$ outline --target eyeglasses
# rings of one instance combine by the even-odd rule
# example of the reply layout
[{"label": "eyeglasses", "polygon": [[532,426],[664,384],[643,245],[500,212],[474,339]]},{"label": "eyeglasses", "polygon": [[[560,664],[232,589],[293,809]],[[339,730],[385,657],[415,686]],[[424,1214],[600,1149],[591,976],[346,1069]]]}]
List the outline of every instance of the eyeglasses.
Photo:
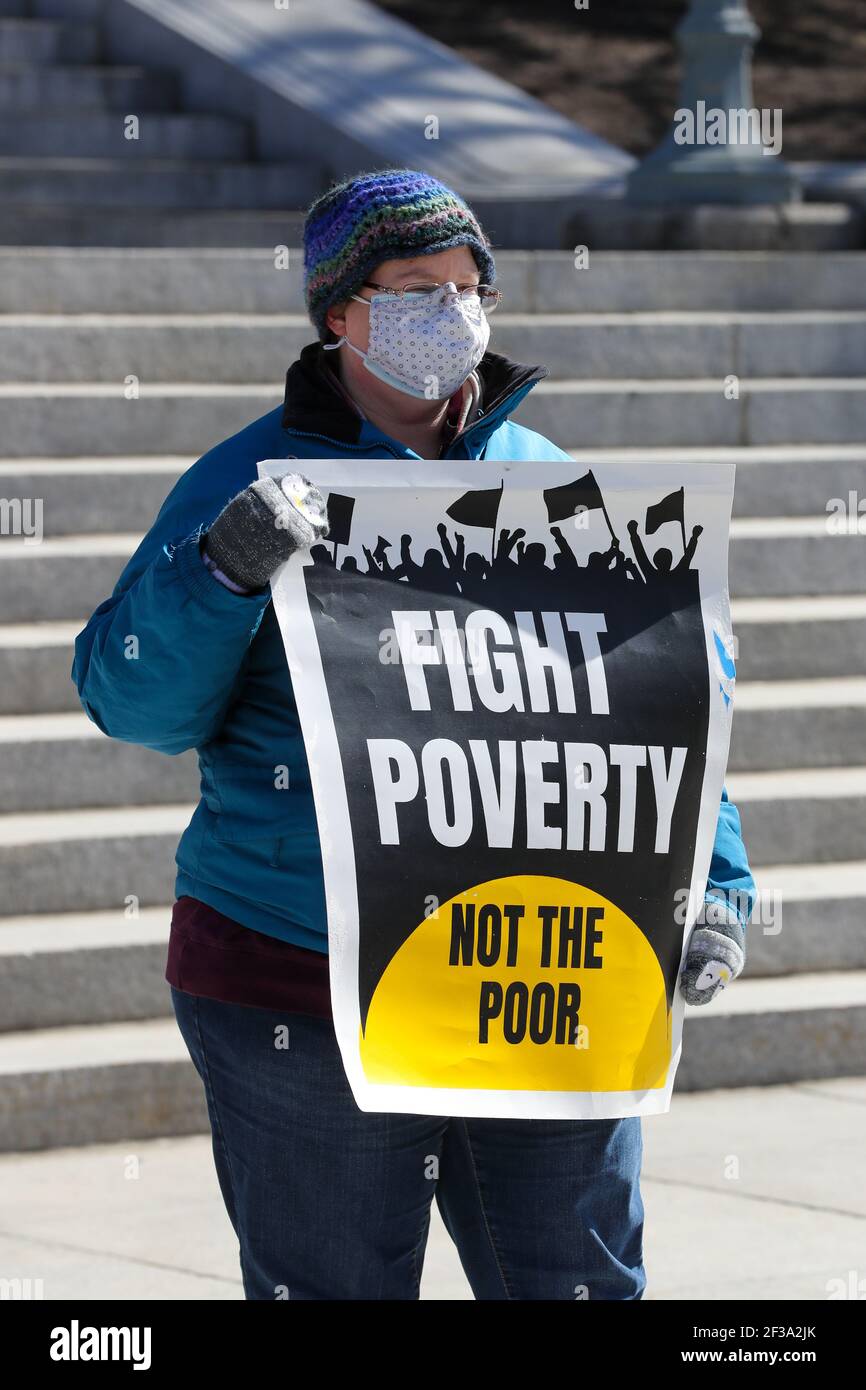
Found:
[{"label": "eyeglasses", "polygon": [[[460,299],[467,300],[477,297],[481,299],[481,307],[488,313],[492,312],[501,301],[502,293],[498,288],[484,284],[467,284],[455,287],[456,293]],[[422,297],[429,296],[444,286],[434,282],[413,282],[400,288],[395,288],[371,282],[363,282],[364,286],[393,295],[402,300],[407,295]],[[370,303],[362,297],[354,296],[362,302]],[[452,285],[456,282],[445,282]]]}]

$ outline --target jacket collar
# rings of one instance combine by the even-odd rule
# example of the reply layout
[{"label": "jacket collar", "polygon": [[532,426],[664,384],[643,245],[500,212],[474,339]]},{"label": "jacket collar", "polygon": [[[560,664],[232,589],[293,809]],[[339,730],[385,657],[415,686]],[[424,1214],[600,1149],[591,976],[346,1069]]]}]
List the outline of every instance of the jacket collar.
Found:
[{"label": "jacket collar", "polygon": [[[325,435],[344,444],[357,444],[364,421],[342,388],[329,363],[320,341],[316,340],[304,346],[287,371],[284,401],[281,421],[283,429]],[[497,420],[506,414],[513,400],[513,408],[528,390],[549,375],[548,367],[518,363],[501,354],[487,351],[475,371],[481,390],[475,417],[488,423],[492,429]]]}]

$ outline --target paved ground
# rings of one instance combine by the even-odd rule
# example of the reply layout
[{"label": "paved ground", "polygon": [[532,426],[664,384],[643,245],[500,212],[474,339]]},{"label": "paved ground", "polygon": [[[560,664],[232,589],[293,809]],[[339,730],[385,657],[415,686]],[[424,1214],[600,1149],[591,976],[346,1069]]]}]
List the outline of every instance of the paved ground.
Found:
[{"label": "paved ground", "polygon": [[[645,1252],[649,1299],[827,1299],[829,1280],[863,1281],[860,1297],[866,1297],[866,1190],[863,1155],[866,1150],[866,1079],[862,1078],[676,1096],[670,1114],[645,1120],[644,1200],[647,1212]],[[45,1299],[85,1298],[201,1300],[242,1299],[234,1236],[223,1207],[212,1164],[209,1136],[100,1146],[0,1157],[0,1277],[42,1279]],[[435,1209],[421,1295],[427,1299],[465,1299],[471,1296],[454,1250]]]}]

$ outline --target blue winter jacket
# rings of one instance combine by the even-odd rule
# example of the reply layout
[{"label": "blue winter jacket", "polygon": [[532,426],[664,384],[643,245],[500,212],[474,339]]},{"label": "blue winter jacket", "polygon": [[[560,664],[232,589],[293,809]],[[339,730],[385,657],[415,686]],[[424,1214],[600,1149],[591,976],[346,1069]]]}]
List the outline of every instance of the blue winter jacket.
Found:
[{"label": "blue winter jacket", "polygon": [[[231,497],[257,477],[257,461],[270,458],[309,459],[336,457],[420,459],[419,455],[361,418],[339,393],[319,342],[308,344],[287,372],[285,403],[210,450],[178,480],[108,599],[98,607],[77,639],[72,673],[84,710],[105,734],[171,755],[196,748],[201,772],[201,798],[177,849],[176,894],[197,897],[244,926],[326,953],[327,929],[320,852],[308,767],[283,646],[269,593],[238,596],[215,580],[201,561],[200,537]],[[509,420],[509,415],[548,371],[488,351],[479,366],[482,411],[443,454],[451,459],[570,460],[569,455],[539,434]],[[755,890],[735,808],[723,793],[707,890],[738,891],[750,914]],[[138,638],[138,660],[127,660],[125,642],[132,633]],[[275,768],[289,768],[288,789],[276,786]]]}]

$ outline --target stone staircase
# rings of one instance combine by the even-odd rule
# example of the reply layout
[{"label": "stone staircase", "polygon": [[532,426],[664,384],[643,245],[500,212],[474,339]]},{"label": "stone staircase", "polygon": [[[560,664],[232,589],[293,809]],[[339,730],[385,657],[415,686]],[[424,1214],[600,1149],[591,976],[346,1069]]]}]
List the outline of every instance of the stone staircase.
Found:
[{"label": "stone staircase", "polygon": [[[104,739],[82,713],[69,676],[73,638],[115,579],[179,473],[212,444],[279,402],[286,366],[313,334],[302,308],[298,238],[302,208],[330,173],[307,164],[261,164],[242,121],[185,110],[172,72],[102,65],[95,0],[0,0],[0,502],[40,499],[46,536],[38,546],[0,533],[0,1149],[13,1150],[207,1130],[201,1089],[171,1014],[164,965],[177,841],[198,795],[194,756],[172,758]],[[866,1073],[866,536],[833,534],[826,523],[828,498],[866,498],[866,255],[592,255],[589,270],[576,271],[570,253],[502,253],[496,257],[506,302],[493,321],[493,348],[553,369],[518,415],[588,462],[614,458],[735,459],[739,464],[730,562],[739,676],[728,787],[738,804],[763,900],[751,929],[748,974],[708,1011],[690,1013],[678,1087],[692,1089]],[[291,245],[288,269],[277,268],[273,247]],[[124,138],[129,113],[139,117],[138,141]],[[722,390],[725,377],[740,378],[735,399]]]},{"label": "stone staircase", "polygon": [[277,163],[257,161],[253,138],[244,122],[216,113],[184,111],[182,84],[174,71],[104,62],[98,0],[0,0],[0,244],[55,245],[271,245],[297,238],[301,208],[325,186],[332,172],[311,159]]},{"label": "stone staircase", "polygon": [[[0,249],[0,498],[41,498],[46,538],[37,546],[7,535],[0,544],[0,1148],[19,1149],[199,1130],[206,1126],[199,1086],[175,1025],[163,973],[177,840],[198,795],[194,755],[171,757],[105,739],[81,712],[69,676],[72,638],[104,597],[175,479],[207,447],[279,401],[285,367],[313,333],[302,312],[299,275],[259,251]],[[747,975],[708,1011],[690,1011],[678,1086],[690,1089],[866,1073],[866,534],[834,534],[827,526],[828,498],[866,497],[866,380],[857,376],[866,346],[866,256],[596,255],[589,271],[576,272],[569,253],[507,252],[496,258],[505,301],[493,321],[493,348],[552,367],[552,377],[530,395],[518,418],[544,430],[585,462],[622,458],[736,459],[738,472],[730,562],[739,675],[729,776],[763,899],[752,927]],[[725,399],[721,383],[731,372],[740,376],[740,399]],[[139,399],[126,399],[124,381],[140,382]]]}]

